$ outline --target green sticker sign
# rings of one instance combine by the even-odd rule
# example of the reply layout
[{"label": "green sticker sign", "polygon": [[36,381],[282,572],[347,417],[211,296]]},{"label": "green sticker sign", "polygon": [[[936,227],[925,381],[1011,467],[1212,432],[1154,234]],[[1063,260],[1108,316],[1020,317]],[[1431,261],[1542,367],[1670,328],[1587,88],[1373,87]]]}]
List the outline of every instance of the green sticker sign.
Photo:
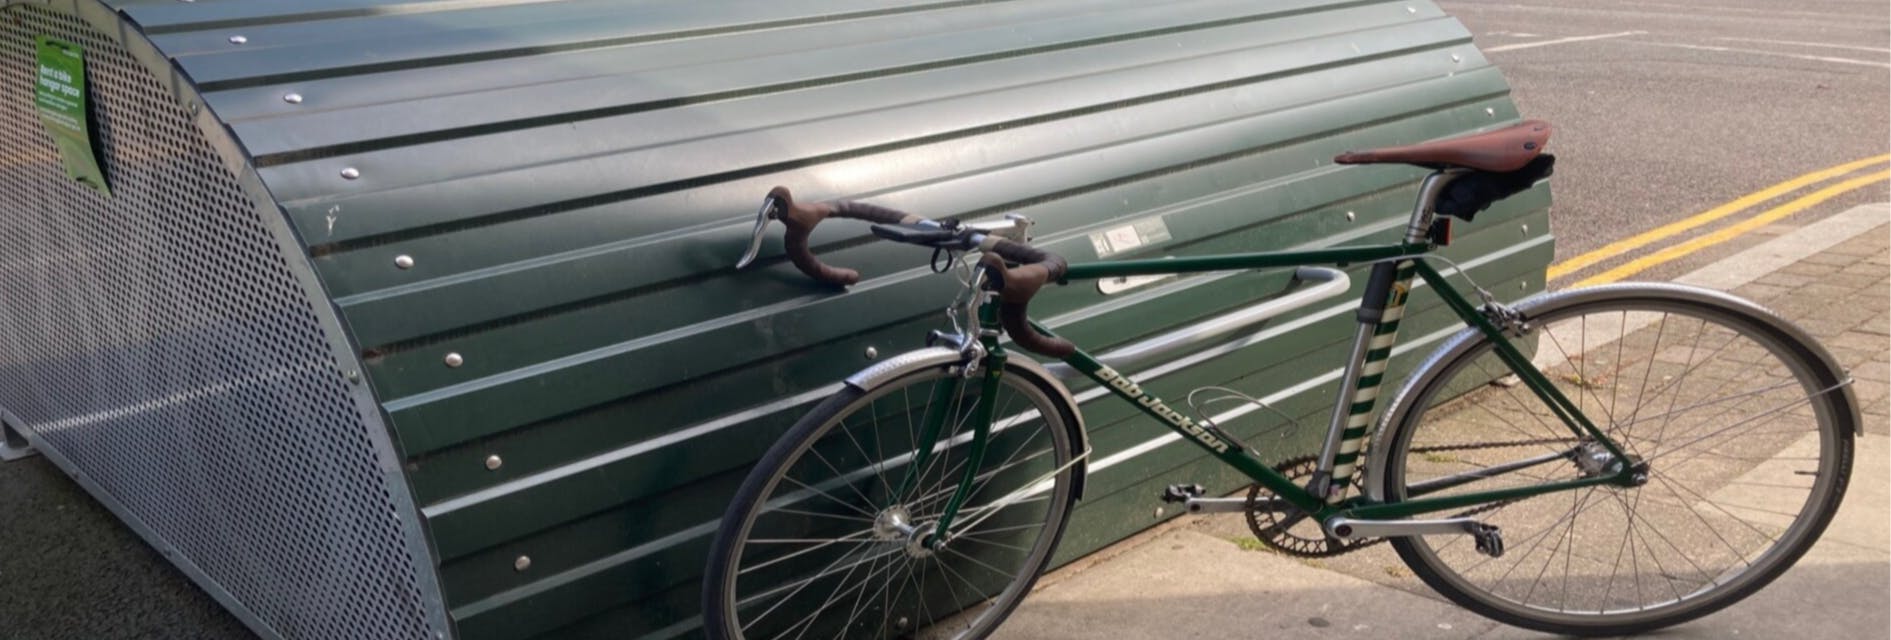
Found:
[{"label": "green sticker sign", "polygon": [[96,156],[88,125],[88,110],[82,47],[41,35],[37,39],[38,49],[38,67],[35,95],[35,102],[41,121],[60,149],[62,159],[70,177],[110,197],[110,191]]}]

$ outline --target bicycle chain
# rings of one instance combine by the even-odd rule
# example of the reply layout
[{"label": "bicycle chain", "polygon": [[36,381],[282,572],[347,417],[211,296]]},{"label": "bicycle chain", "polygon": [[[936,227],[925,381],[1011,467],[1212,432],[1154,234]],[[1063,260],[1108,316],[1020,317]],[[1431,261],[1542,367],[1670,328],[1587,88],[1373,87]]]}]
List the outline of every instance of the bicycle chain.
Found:
[{"label": "bicycle chain", "polygon": [[[1277,497],[1263,485],[1255,484],[1249,488],[1245,514],[1250,530],[1263,545],[1284,555],[1305,558],[1321,558],[1338,556],[1387,541],[1387,538],[1370,538],[1348,541],[1324,535],[1324,528],[1320,528],[1323,537],[1317,539],[1294,534],[1291,527],[1308,518],[1305,511],[1289,504],[1279,511],[1258,509],[1257,504],[1264,499]],[[1544,438],[1530,440],[1460,445],[1443,445],[1413,449],[1412,453],[1477,450],[1548,444],[1569,444],[1574,438]],[[1278,463],[1273,469],[1291,479],[1310,476],[1318,467],[1315,456],[1299,456]],[[1497,510],[1523,499],[1517,498],[1478,506],[1450,516],[1454,518],[1468,517]],[[1363,474],[1352,477],[1353,490],[1363,491]]]}]

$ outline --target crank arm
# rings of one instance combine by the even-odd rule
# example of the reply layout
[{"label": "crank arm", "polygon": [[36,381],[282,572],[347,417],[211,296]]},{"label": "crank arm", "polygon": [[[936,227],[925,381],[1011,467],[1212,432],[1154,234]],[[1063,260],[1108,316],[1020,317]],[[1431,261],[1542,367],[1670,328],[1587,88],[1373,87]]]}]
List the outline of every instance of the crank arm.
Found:
[{"label": "crank arm", "polygon": [[1397,537],[1450,534],[1479,534],[1486,525],[1472,518],[1467,517],[1425,520],[1365,520],[1342,517],[1334,517],[1324,524],[1328,534],[1344,540],[1353,540],[1376,537]]}]

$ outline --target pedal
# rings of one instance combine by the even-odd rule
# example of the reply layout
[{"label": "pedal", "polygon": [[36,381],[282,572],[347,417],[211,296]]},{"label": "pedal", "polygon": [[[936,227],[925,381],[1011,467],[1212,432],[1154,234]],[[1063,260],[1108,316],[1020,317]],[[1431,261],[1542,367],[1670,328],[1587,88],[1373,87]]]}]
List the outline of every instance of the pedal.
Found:
[{"label": "pedal", "polygon": [[1469,534],[1474,538],[1476,551],[1493,558],[1499,558],[1505,553],[1505,546],[1498,526],[1479,523],[1473,527]]},{"label": "pedal", "polygon": [[1166,487],[1159,497],[1162,501],[1168,503],[1181,503],[1186,502],[1190,499],[1202,496],[1205,492],[1205,488],[1198,484],[1178,484]]}]

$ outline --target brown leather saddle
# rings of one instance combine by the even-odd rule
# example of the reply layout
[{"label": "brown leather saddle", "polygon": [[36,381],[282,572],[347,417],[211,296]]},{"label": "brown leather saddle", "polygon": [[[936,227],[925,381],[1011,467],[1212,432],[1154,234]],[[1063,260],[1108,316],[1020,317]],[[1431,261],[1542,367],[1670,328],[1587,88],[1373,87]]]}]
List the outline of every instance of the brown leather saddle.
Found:
[{"label": "brown leather saddle", "polygon": [[1412,145],[1381,148],[1363,151],[1348,151],[1335,157],[1334,162],[1342,164],[1405,163],[1436,169],[1451,167],[1460,167],[1499,173],[1508,173],[1523,168],[1542,153],[1552,131],[1550,123],[1540,120],[1527,120],[1513,126],[1478,134]]}]

